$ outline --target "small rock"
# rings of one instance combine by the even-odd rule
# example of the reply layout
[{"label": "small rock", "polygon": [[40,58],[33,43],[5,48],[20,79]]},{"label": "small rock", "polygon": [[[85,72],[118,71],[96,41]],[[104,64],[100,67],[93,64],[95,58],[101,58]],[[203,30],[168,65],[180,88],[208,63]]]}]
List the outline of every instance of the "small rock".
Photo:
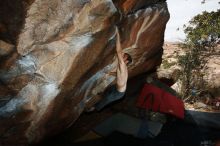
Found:
[{"label": "small rock", "polygon": [[207,106],[207,105],[201,102],[198,102],[194,104],[194,107],[197,108],[206,108]]}]

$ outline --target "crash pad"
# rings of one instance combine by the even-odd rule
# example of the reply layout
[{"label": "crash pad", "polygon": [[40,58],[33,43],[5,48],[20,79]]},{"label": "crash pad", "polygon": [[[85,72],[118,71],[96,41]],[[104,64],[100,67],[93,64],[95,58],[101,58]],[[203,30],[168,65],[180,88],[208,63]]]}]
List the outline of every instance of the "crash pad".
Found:
[{"label": "crash pad", "polygon": [[167,91],[152,84],[147,84],[149,83],[145,84],[137,100],[137,107],[142,109],[151,110],[155,112],[159,112],[169,114],[181,119],[185,118],[184,117],[184,105],[182,100],[177,98],[176,96]]}]

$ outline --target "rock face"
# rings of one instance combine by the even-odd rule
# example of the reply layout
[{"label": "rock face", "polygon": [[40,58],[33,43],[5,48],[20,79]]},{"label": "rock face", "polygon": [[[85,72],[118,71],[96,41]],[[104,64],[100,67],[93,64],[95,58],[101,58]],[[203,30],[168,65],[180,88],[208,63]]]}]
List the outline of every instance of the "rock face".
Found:
[{"label": "rock face", "polygon": [[[220,97],[220,56],[216,54],[217,55],[214,55],[210,56],[210,57],[207,63],[207,73],[205,77],[205,78],[209,84],[209,91],[216,97]],[[220,55],[220,46],[218,46],[218,51]]]},{"label": "rock face", "polygon": [[1,93],[0,100],[0,145],[9,145],[37,142],[47,136],[52,135],[72,125],[83,111],[88,101],[98,94],[102,93],[109,85],[114,84],[115,77],[109,74],[115,67],[117,63],[115,55],[115,27],[118,26],[121,36],[121,41],[123,50],[131,55],[133,62],[129,67],[129,77],[151,70],[161,63],[162,49],[165,26],[169,18],[169,14],[166,3],[161,0],[120,0],[36,0],[26,3],[25,8],[26,17],[21,17],[23,24],[16,41],[16,50],[8,56],[4,58],[0,65],[0,78],[1,82],[0,89]]},{"label": "rock face", "polygon": [[163,78],[170,79],[174,80],[176,82],[178,78],[177,75],[181,68],[178,64],[178,56],[184,55],[186,53],[179,47],[178,43],[173,43],[165,42],[163,48],[164,49],[163,51],[162,62],[160,66],[157,70],[157,74],[159,78]]}]

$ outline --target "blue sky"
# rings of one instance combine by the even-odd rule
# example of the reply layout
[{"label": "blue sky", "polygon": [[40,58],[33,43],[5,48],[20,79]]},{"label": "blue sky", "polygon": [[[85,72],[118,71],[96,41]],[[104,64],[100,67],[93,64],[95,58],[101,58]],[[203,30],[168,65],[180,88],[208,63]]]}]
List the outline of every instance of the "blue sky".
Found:
[{"label": "blue sky", "polygon": [[[188,21],[196,15],[206,10],[207,11],[215,11],[218,9],[220,9],[220,5],[218,3],[220,0],[206,0],[206,2],[205,4],[201,4],[201,1],[203,0],[167,0],[169,12],[170,12],[170,19],[168,23],[167,22],[167,27],[165,33],[165,41],[172,42],[180,41],[184,40],[185,36],[185,35],[182,28],[183,28],[183,25],[188,23]],[[177,32],[177,28],[180,28],[179,32],[178,30]]]}]

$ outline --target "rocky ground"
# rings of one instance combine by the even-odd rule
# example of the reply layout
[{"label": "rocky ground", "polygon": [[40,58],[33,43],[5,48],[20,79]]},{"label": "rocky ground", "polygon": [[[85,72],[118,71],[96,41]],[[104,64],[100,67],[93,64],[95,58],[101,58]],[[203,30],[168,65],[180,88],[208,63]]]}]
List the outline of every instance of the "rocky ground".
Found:
[{"label": "rocky ground", "polygon": [[[207,89],[214,97],[214,99],[207,97],[209,98],[203,97],[198,97],[196,98],[201,98],[203,99],[196,102],[191,102],[189,101],[185,103],[185,106],[189,109],[204,110],[208,111],[219,110],[220,98],[220,54],[215,54],[208,57],[207,68],[205,71],[205,76],[204,78],[207,83],[209,88]],[[178,64],[178,56],[183,55],[185,54],[184,50],[180,48],[178,43],[174,43],[166,42],[163,47],[164,47],[163,59],[162,62],[161,66],[157,69],[157,73],[159,78],[166,78],[171,79],[175,81],[175,84],[171,87],[174,89],[178,92],[180,93],[181,87],[181,83],[179,79],[178,78],[178,73],[181,72],[181,68]],[[219,51],[220,50],[220,46],[218,46],[217,50]],[[209,95],[205,95],[203,96],[207,96]]]}]

